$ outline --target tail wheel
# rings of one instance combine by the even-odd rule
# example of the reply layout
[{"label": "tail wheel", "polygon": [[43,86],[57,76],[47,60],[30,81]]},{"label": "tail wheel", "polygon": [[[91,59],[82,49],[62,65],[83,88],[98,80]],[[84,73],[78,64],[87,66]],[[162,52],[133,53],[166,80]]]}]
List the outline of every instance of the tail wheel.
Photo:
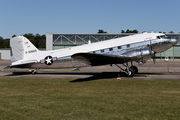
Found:
[{"label": "tail wheel", "polygon": [[36,70],[32,70],[32,74],[36,74]]},{"label": "tail wheel", "polygon": [[39,68],[35,68],[37,69],[29,70],[32,74],[36,74],[38,72],[36,71],[40,69]]}]

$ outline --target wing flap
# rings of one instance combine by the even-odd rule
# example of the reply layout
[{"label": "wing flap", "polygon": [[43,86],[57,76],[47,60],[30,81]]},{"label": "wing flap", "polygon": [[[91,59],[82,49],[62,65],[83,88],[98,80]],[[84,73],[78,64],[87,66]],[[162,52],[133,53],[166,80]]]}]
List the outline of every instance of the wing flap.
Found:
[{"label": "wing flap", "polygon": [[107,54],[102,54],[86,53],[78,53],[71,56],[74,59],[93,66],[99,65],[114,64],[119,64],[124,63],[128,61],[131,61],[131,57],[122,56]]}]

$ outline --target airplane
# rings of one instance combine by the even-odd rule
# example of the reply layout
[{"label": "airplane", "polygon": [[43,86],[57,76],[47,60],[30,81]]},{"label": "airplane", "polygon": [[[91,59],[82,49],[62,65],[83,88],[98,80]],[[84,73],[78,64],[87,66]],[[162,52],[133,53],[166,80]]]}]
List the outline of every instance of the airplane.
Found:
[{"label": "airplane", "polygon": [[[177,39],[168,38],[165,34],[159,33],[150,33],[144,32],[146,33],[142,33],[108,40],[99,42],[86,44],[79,46],[68,48],[55,50],[45,51],[39,51],[28,39],[23,36],[19,36],[15,37],[10,40],[10,45],[11,65],[6,67],[5,69],[12,68],[25,68],[32,69],[32,74],[36,73],[37,70],[42,69],[54,69],[73,68],[77,69],[81,67],[93,66],[106,65],[110,65],[115,64],[121,70],[125,72],[128,77],[132,77],[138,72],[138,68],[132,64],[133,61],[137,62],[140,64],[144,64],[148,60],[152,58],[155,65],[156,58],[155,54],[162,52],[172,47],[178,42]],[[125,68],[119,66],[118,64],[122,64]],[[127,65],[129,61],[132,65]]]}]

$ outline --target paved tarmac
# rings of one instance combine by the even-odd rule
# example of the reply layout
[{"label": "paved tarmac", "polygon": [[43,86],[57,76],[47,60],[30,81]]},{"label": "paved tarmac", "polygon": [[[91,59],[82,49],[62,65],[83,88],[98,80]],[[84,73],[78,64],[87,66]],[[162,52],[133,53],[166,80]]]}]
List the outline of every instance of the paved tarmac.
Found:
[{"label": "paved tarmac", "polygon": [[[22,77],[43,78],[78,78],[75,80],[71,82],[79,82],[93,80],[107,78],[112,78],[116,79],[118,77],[118,73],[121,77],[121,79],[127,79],[127,77],[124,76],[126,75],[122,72],[119,74],[120,69],[114,65],[111,67],[110,65],[106,65],[104,66],[88,67],[80,68],[80,71],[74,72],[73,69],[58,69],[48,70],[50,69],[40,70],[36,73],[38,74],[32,75],[29,71],[28,73],[28,69],[13,69],[2,71],[0,73],[0,77],[13,77],[17,78]],[[142,65],[138,65],[135,61],[133,64],[138,67],[139,71],[139,73],[134,75],[134,77],[128,77],[128,79],[148,79],[146,80],[152,79],[171,80],[180,80],[180,61],[171,61],[167,62],[161,61],[156,61],[156,64],[153,64],[152,60]],[[0,60],[0,68],[1,70],[5,67],[11,64],[10,60]],[[122,66],[124,65],[119,65]]]}]

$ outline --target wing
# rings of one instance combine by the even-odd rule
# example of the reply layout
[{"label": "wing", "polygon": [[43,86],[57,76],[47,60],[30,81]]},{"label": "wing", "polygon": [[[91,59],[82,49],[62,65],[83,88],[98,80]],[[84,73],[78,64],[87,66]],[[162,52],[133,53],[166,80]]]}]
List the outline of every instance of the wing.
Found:
[{"label": "wing", "polygon": [[99,65],[114,64],[121,64],[126,62],[131,61],[131,57],[122,56],[114,55],[106,54],[102,54],[86,53],[78,53],[71,56],[74,59],[93,66]]}]

